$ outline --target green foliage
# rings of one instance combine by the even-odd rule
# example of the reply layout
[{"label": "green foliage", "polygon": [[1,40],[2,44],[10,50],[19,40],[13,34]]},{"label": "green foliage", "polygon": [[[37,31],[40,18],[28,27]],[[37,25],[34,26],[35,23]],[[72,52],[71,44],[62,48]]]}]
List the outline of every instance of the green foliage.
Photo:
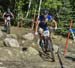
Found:
[{"label": "green foliage", "polygon": [[[65,27],[69,26],[70,21],[68,20],[73,19],[75,23],[75,1],[73,0],[42,0],[42,4],[41,9],[44,8],[49,9],[49,11],[53,14],[54,18],[57,18],[58,19],[57,23],[58,21],[58,27],[64,28],[61,30],[57,30],[56,33],[61,34],[65,36],[67,35],[68,29]],[[29,0],[2,0],[1,4],[4,6],[1,8],[4,8],[0,10],[3,11],[8,7],[9,4],[10,8],[14,9],[13,10],[15,15],[15,19],[16,23],[21,21],[22,19],[23,23],[25,23],[26,26],[26,22],[28,26],[30,22],[29,20],[25,20],[25,16],[27,12],[28,8]],[[37,14],[38,12],[39,4],[40,0],[32,0],[31,7],[29,13],[28,18],[32,18],[32,14]],[[75,24],[74,23],[73,28],[75,28]]]},{"label": "green foliage", "polygon": [[24,0],[18,0],[20,1],[16,0],[15,6],[15,10],[16,14],[15,12],[16,16],[16,22],[20,22],[19,21],[23,20],[24,16],[24,14],[22,8],[24,4]]},{"label": "green foliage", "polygon": [[61,6],[62,6],[62,4],[60,0],[46,0],[44,1],[43,2],[42,7],[51,8],[56,9]]}]

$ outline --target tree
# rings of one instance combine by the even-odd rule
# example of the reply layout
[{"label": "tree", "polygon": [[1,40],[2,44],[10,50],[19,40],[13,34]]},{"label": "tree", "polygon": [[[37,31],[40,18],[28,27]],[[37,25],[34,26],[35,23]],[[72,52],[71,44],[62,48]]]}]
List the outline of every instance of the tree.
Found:
[{"label": "tree", "polygon": [[22,8],[24,4],[24,0],[16,0],[15,3],[16,1],[15,6],[16,18],[17,26],[19,26],[21,24],[22,27],[22,24],[24,17]]}]

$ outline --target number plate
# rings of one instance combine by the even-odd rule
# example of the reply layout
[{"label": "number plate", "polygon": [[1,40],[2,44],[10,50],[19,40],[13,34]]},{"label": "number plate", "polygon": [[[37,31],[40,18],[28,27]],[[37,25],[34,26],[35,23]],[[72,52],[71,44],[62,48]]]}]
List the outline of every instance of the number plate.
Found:
[{"label": "number plate", "polygon": [[49,31],[47,30],[48,31],[44,31],[43,35],[45,36],[49,36]]}]

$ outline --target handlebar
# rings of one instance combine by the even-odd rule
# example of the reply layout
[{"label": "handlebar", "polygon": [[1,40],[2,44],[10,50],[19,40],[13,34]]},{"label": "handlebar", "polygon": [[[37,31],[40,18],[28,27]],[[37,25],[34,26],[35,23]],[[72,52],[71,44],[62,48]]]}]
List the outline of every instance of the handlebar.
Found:
[{"label": "handlebar", "polygon": [[63,28],[58,28],[56,29],[52,27],[49,27],[50,30],[59,30]]},{"label": "handlebar", "polygon": [[49,27],[49,31],[52,32],[56,31],[57,30],[61,30],[63,28],[58,28],[56,29],[52,27]]}]

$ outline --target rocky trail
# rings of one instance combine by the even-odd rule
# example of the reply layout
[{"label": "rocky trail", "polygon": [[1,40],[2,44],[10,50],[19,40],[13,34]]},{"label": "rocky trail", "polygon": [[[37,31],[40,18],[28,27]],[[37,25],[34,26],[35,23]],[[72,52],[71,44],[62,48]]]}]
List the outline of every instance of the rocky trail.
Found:
[{"label": "rocky trail", "polygon": [[[11,34],[6,34],[6,33],[1,31],[2,27],[0,27],[0,68],[75,68],[75,41],[73,44],[73,40],[69,40],[69,44],[68,47],[69,45],[66,55],[66,57],[63,56],[64,47],[65,47],[66,38],[61,37],[63,36],[54,35],[53,33],[52,37],[54,48],[55,49],[54,52],[55,58],[55,62],[51,62],[51,61],[50,57],[48,60],[48,58],[45,54],[44,56],[41,52],[42,56],[41,56],[39,51],[41,51],[41,50],[36,39],[35,39],[33,34],[32,33],[31,29],[27,28],[23,28],[13,27],[11,29]],[[60,51],[59,52],[59,56],[57,52],[57,50],[58,52],[58,47]],[[61,62],[60,60],[61,58]]]}]

